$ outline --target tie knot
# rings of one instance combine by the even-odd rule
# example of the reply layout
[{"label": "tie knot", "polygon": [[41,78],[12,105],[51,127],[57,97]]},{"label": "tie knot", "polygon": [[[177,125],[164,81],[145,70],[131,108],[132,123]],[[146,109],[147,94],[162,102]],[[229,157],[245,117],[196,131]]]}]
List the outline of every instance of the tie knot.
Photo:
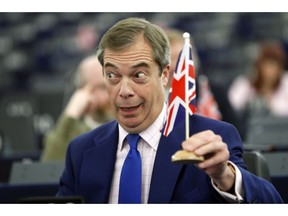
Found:
[{"label": "tie knot", "polygon": [[127,137],[128,144],[129,144],[131,149],[135,149],[137,148],[137,144],[140,138],[139,134],[128,134]]}]

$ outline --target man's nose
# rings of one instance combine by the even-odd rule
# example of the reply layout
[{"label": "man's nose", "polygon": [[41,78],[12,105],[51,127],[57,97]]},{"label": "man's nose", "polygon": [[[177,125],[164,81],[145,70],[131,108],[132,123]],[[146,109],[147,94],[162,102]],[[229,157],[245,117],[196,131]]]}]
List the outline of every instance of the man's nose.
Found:
[{"label": "man's nose", "polygon": [[121,85],[120,89],[119,94],[121,97],[127,98],[131,96],[133,96],[134,92],[133,93],[132,82],[129,78],[123,78],[121,81]]}]

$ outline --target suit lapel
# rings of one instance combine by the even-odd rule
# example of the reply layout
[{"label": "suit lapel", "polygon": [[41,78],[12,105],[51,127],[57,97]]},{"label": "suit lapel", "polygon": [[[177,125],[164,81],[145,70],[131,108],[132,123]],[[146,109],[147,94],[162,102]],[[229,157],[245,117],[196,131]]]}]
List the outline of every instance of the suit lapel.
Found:
[{"label": "suit lapel", "polygon": [[181,144],[185,136],[178,136],[180,131],[175,129],[174,131],[170,133],[168,137],[163,136],[161,137],[156,156],[153,170],[150,188],[148,203],[169,203],[173,194],[173,191],[180,171],[183,165],[171,163],[171,157],[176,151],[181,149]]},{"label": "suit lapel", "polygon": [[112,126],[107,127],[103,133],[97,133],[93,140],[95,144],[93,148],[87,150],[84,155],[83,159],[83,163],[81,169],[81,175],[85,181],[85,187],[86,191],[94,200],[94,202],[99,203],[108,202],[110,190],[111,183],[115,164],[118,140],[118,129],[116,121]]}]

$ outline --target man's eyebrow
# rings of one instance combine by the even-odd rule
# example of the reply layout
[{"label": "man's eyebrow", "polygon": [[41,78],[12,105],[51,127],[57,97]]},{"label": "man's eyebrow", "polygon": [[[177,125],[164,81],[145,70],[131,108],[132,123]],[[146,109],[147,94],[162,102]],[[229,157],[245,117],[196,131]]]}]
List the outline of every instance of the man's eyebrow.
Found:
[{"label": "man's eyebrow", "polygon": [[145,62],[141,62],[133,66],[133,68],[142,67],[149,67],[149,65]]},{"label": "man's eyebrow", "polygon": [[117,68],[116,65],[113,64],[108,62],[109,63],[105,63],[104,67],[113,67]]},{"label": "man's eyebrow", "polygon": [[[143,67],[149,67],[149,65],[145,62],[141,62],[137,64],[132,66],[132,68]],[[105,63],[104,67],[112,67],[117,68],[117,66],[113,64],[108,62],[109,63]]]}]

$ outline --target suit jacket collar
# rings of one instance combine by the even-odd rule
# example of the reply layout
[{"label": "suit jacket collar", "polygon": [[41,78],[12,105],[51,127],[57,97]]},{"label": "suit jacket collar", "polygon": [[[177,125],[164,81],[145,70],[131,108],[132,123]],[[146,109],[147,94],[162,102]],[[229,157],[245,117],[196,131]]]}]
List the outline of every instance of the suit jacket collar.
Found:
[{"label": "suit jacket collar", "polygon": [[[83,159],[82,169],[83,167],[82,173],[86,173],[89,175],[90,181],[94,186],[88,185],[86,187],[88,194],[91,194],[91,197],[95,197],[94,203],[101,203],[105,202],[108,203],[110,191],[110,187],[113,175],[114,168],[115,164],[118,140],[118,125],[116,121],[113,121],[106,126],[101,132],[96,134],[93,139],[95,145],[91,148],[85,151]],[[94,195],[97,194],[97,196]]]},{"label": "suit jacket collar", "polygon": [[159,144],[155,160],[152,176],[150,187],[148,203],[169,203],[172,197],[174,188],[177,181],[178,176],[183,166],[183,165],[179,164],[175,164],[171,162],[171,156],[177,151],[181,149],[181,144],[184,139],[185,135],[181,136],[180,128],[176,129],[169,134],[168,138],[162,135]]},{"label": "suit jacket collar", "polygon": [[[170,203],[172,200],[173,192],[176,185],[179,174],[184,165],[179,163],[173,163],[171,160],[172,155],[177,151],[182,149],[181,143],[186,139],[185,128],[185,122],[183,121],[176,125],[167,138],[162,135],[160,141],[157,152],[155,160],[151,182],[148,203]],[[199,117],[195,114],[189,117],[190,125],[189,132],[189,136],[190,136],[202,130],[202,124],[198,121]]]}]

